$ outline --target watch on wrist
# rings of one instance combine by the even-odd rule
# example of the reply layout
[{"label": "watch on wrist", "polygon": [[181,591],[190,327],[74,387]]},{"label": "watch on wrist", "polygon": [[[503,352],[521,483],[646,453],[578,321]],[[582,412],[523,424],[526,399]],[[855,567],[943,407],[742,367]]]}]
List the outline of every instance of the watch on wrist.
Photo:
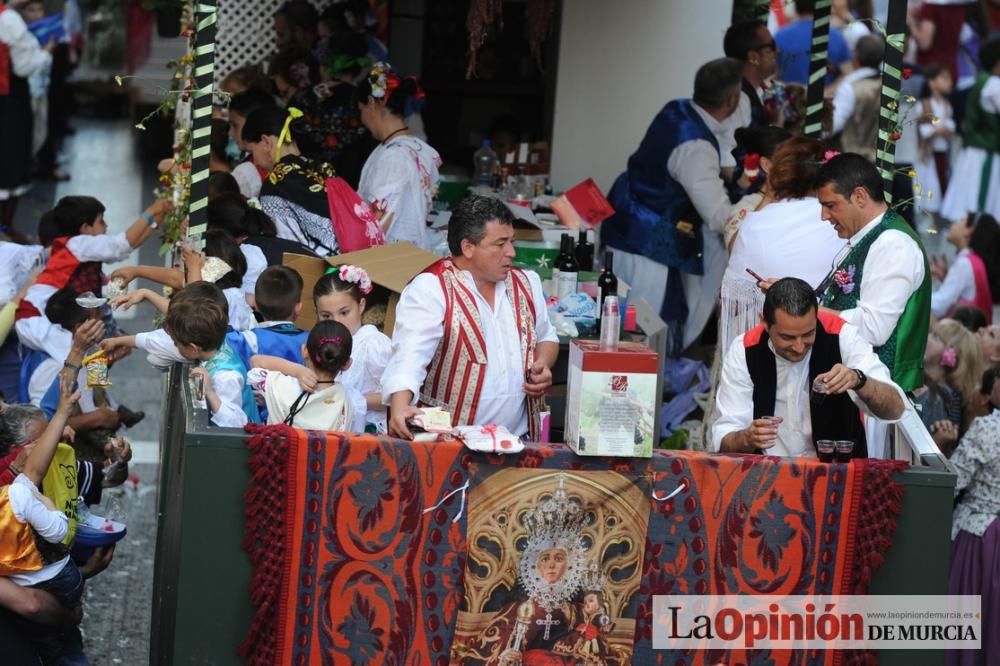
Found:
[{"label": "watch on wrist", "polygon": [[860,370],[856,368],[852,370],[857,374],[858,382],[854,389],[852,389],[856,391],[864,387],[867,382],[867,376]]},{"label": "watch on wrist", "polygon": [[158,228],[158,225],[154,218],[147,212],[142,213],[142,218],[146,221],[150,228],[154,229]]}]

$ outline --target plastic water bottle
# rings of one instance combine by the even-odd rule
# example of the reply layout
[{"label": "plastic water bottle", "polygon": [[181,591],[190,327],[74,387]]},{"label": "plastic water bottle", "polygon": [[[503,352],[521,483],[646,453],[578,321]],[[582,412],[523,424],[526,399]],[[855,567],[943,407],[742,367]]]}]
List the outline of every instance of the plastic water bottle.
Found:
[{"label": "plastic water bottle", "polygon": [[481,146],[474,154],[474,178],[477,185],[491,186],[493,180],[494,166],[499,162],[496,153],[492,150],[490,139],[484,139]]}]

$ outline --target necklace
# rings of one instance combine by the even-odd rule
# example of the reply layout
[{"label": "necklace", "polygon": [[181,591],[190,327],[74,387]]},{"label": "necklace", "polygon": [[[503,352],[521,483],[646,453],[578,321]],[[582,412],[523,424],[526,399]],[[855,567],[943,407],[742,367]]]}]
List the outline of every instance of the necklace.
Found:
[{"label": "necklace", "polygon": [[404,126],[392,132],[387,136],[380,142],[384,145],[388,143],[391,138],[398,134],[402,132],[408,131],[408,126],[404,125]]}]

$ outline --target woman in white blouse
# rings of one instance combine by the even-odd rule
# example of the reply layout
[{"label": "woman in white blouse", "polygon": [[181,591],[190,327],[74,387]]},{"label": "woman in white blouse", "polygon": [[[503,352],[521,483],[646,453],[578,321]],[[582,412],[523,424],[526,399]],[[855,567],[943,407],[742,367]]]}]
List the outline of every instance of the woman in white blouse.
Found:
[{"label": "woman in white blouse", "polygon": [[439,181],[440,156],[429,144],[413,135],[405,121],[422,103],[424,95],[414,77],[402,78],[390,71],[388,65],[377,63],[366,81],[359,84],[359,106],[363,123],[379,144],[370,155],[363,168],[358,190],[362,199],[370,204],[381,222],[387,242],[408,241],[425,249],[430,250],[426,222]]},{"label": "woman in white blouse", "polygon": [[947,317],[959,305],[967,304],[977,307],[985,315],[987,324],[992,324],[993,303],[1000,294],[1000,227],[991,214],[972,215],[954,223],[949,228],[946,240],[957,248],[958,252],[950,268],[943,258],[933,260],[931,264],[932,275],[942,283],[932,294],[931,313],[937,318]]},{"label": "woman in white blouse", "polygon": [[[1000,588],[996,585],[1000,572],[1000,429],[1000,410],[989,415],[975,419],[950,459],[957,472],[955,491],[957,501],[953,517],[951,563],[948,593],[955,595],[981,595],[981,652],[957,651],[946,653],[945,665],[1000,663]],[[1000,401],[1000,382],[994,382],[991,399],[995,402]]]}]

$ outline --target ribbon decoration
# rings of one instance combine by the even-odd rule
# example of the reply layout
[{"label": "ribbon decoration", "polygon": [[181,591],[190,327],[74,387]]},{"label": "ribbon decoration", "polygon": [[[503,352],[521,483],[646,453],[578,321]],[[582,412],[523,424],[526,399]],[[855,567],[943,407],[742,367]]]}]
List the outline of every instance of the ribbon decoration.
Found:
[{"label": "ribbon decoration", "polygon": [[452,520],[453,523],[458,523],[464,511],[464,507],[466,499],[466,493],[470,486],[470,482],[467,480],[464,485],[449,492],[436,504],[430,507],[425,508],[421,513],[426,514],[439,508],[451,497],[457,493],[461,493],[461,500],[459,510],[458,512]]},{"label": "ribbon decoration", "polygon": [[278,137],[275,153],[275,163],[279,162],[281,155],[281,148],[283,144],[292,142],[291,131],[290,127],[293,120],[303,117],[303,112],[297,108],[290,106],[287,110],[287,115],[281,131]]},{"label": "ribbon decoration", "polygon": [[896,141],[899,137],[899,109],[901,81],[903,77],[903,60],[904,34],[906,27],[907,0],[890,0],[886,28],[881,31],[887,45],[883,64],[879,121],[876,143],[876,165],[883,179],[886,204],[893,205],[892,189],[896,168],[895,159]]},{"label": "ribbon decoration", "polygon": [[805,135],[817,139],[821,138],[822,132],[822,120],[823,116],[825,79],[827,75],[830,21],[832,0],[816,0],[814,7],[812,25],[812,30],[805,124],[804,131]]},{"label": "ribbon decoration", "polygon": [[189,209],[188,244],[197,249],[202,249],[204,245],[203,235],[207,229],[206,216],[210,154],[212,105],[214,94],[215,45],[218,11],[217,0],[200,0],[196,7],[196,19],[194,85],[192,110],[191,197]]}]

